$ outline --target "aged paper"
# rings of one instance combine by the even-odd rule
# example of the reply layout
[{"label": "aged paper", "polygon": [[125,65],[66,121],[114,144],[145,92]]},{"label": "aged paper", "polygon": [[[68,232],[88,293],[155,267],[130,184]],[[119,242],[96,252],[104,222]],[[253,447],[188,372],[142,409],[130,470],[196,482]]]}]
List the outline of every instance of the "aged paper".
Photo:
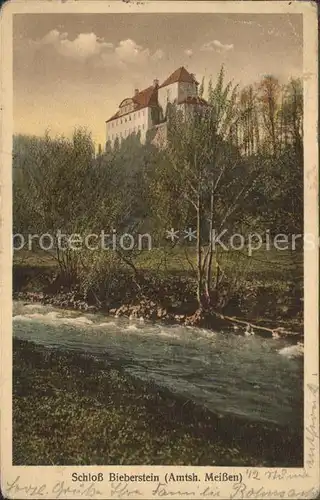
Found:
[{"label": "aged paper", "polygon": [[257,498],[310,499],[319,497],[318,158],[318,23],[316,2],[88,1],[43,2],[8,1],[1,9],[1,490],[5,499],[124,498],[203,498],[240,499]]}]

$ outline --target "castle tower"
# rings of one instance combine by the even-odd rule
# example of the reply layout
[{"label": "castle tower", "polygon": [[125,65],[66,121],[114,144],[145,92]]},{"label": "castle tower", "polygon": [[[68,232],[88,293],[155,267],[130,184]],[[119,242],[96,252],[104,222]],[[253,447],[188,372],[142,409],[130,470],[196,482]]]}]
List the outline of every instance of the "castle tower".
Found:
[{"label": "castle tower", "polygon": [[178,103],[185,100],[189,97],[196,97],[198,84],[193,74],[189,73],[184,67],[180,67],[169,76],[158,88],[158,102],[163,114],[163,118],[166,118],[167,106],[168,103]]}]

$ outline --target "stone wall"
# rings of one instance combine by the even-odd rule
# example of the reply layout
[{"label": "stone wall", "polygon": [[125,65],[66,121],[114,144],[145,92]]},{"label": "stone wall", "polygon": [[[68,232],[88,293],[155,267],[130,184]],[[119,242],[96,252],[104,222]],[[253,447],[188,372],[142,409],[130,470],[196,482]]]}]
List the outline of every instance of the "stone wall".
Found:
[{"label": "stone wall", "polygon": [[160,148],[164,147],[166,143],[167,137],[167,124],[168,123],[164,122],[153,127],[154,137],[153,136],[151,143]]}]

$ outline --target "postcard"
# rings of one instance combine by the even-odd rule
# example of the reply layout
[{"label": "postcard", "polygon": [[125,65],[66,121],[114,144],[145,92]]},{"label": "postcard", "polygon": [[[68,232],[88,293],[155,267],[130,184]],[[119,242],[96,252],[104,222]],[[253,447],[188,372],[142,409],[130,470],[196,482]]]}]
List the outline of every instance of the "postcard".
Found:
[{"label": "postcard", "polygon": [[315,1],[63,1],[59,2],[12,0],[1,6],[1,303],[1,491],[4,499],[149,499],[153,498],[184,499],[319,499],[319,400],[318,247],[318,13]]}]

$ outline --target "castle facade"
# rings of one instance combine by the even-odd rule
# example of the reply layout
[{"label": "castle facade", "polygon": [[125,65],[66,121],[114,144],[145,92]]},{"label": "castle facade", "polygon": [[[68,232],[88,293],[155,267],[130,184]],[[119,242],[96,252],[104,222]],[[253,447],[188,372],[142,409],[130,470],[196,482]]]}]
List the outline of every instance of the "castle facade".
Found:
[{"label": "castle facade", "polygon": [[132,134],[139,134],[141,142],[145,143],[148,130],[155,130],[153,142],[160,146],[166,142],[166,129],[168,104],[174,104],[186,112],[199,107],[208,106],[207,102],[198,95],[198,83],[194,74],[188,72],[183,66],[176,70],[160,85],[159,80],[155,79],[152,85],[141,91],[137,88],[132,97],[126,97],[119,105],[118,111],[106,121],[106,130],[107,140],[113,148],[116,140],[120,142]]}]

